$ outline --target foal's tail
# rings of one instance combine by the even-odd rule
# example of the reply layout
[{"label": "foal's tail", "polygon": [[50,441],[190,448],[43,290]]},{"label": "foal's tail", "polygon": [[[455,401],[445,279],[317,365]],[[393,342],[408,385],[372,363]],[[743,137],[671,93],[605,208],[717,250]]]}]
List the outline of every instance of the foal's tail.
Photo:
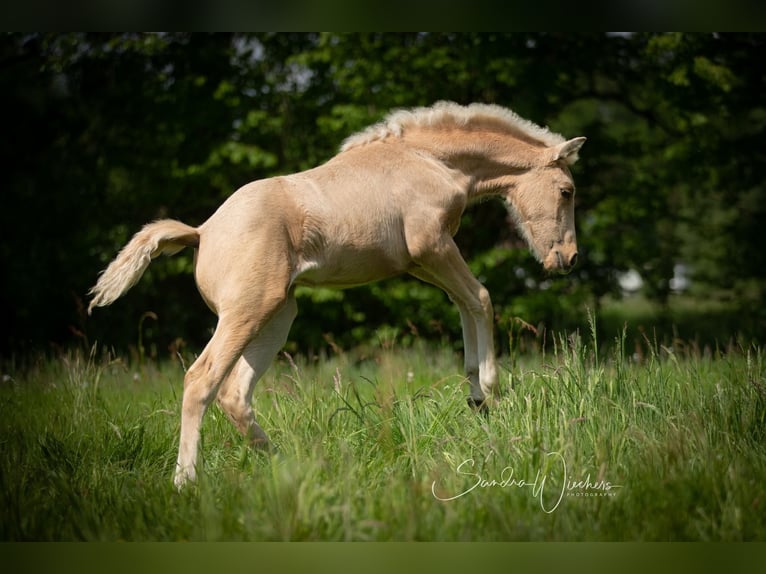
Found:
[{"label": "foal's tail", "polygon": [[88,314],[96,307],[106,306],[112,303],[137,283],[152,259],[162,254],[173,255],[188,246],[198,247],[200,234],[197,229],[175,220],[165,219],[148,224],[141,229],[119,253],[116,257],[101,274],[96,284],[89,292],[93,297],[88,308]]}]

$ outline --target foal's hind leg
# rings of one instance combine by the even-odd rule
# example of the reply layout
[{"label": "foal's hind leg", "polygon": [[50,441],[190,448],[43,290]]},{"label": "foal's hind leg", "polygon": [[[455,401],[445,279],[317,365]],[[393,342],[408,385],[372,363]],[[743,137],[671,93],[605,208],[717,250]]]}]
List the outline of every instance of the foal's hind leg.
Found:
[{"label": "foal's hind leg", "polygon": [[268,436],[256,422],[251,403],[254,386],[270,365],[276,353],[284,346],[292,323],[297,313],[297,304],[291,293],[284,305],[260,332],[257,337],[250,342],[219,390],[217,401],[234,425],[248,440],[253,447],[266,449],[270,448]]},{"label": "foal's hind leg", "polygon": [[253,327],[250,323],[230,319],[226,316],[221,316],[214,334],[202,353],[185,374],[179,450],[174,481],[175,485],[180,488],[187,480],[193,480],[197,477],[195,467],[198,451],[200,425],[205,412],[217,393],[219,387],[252,337]]},{"label": "foal's hind leg", "polygon": [[241,298],[248,304],[232,306],[225,312],[221,312],[215,333],[200,356],[189,369],[185,376],[179,451],[174,482],[179,489],[186,481],[195,479],[201,421],[208,407],[216,396],[223,382],[229,375],[237,361],[251,342],[257,338],[272,318],[280,313],[285,299],[272,292],[271,297]]}]

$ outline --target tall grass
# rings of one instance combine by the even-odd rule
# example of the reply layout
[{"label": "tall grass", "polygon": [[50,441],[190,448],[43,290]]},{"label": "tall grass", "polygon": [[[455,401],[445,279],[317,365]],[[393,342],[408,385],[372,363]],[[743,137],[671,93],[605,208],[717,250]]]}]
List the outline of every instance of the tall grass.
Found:
[{"label": "tall grass", "polygon": [[466,408],[466,390],[455,354],[430,347],[396,348],[396,344],[313,360],[282,355],[258,386],[254,401],[260,422],[279,450],[273,457],[252,453],[216,406],[209,410],[202,428],[201,473],[198,483],[178,493],[171,484],[180,423],[181,365],[145,364],[137,371],[117,360],[73,354],[17,372],[5,371],[0,392],[0,488],[1,540],[750,540],[766,538],[766,376],[762,351],[757,347],[709,355],[651,344],[637,361],[619,338],[604,357],[592,333],[559,338],[549,354],[504,360],[504,394],[486,418]]}]

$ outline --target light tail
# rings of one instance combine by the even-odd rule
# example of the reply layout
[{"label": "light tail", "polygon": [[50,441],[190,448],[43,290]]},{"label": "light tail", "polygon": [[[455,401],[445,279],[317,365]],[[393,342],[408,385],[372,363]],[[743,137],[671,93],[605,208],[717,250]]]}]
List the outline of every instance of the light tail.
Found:
[{"label": "light tail", "polygon": [[137,283],[152,260],[162,254],[173,255],[188,246],[198,247],[200,234],[197,229],[175,220],[166,219],[147,224],[128,243],[100,275],[96,284],[88,294],[93,296],[88,308],[89,315],[93,308],[106,306],[112,303]]}]

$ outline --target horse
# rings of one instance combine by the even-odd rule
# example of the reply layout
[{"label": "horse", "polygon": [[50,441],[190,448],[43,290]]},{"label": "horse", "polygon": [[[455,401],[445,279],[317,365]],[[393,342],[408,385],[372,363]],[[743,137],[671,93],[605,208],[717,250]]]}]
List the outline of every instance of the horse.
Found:
[{"label": "horse", "polygon": [[472,275],[454,240],[463,212],[470,204],[492,196],[504,198],[514,222],[532,252],[547,271],[567,273],[578,258],[574,213],[575,185],[569,168],[577,159],[584,136],[568,140],[495,104],[437,102],[433,106],[391,111],[382,121],[346,138],[337,154],[322,165],[302,172],[254,181],[238,189],[200,226],[193,227],[172,219],[157,220],[139,230],[98,277],[88,310],[111,304],[138,281],[154,257],[174,254],[189,246],[195,249],[195,279],[202,298],[217,317],[216,329],[202,352],[185,373],[179,449],[173,484],[179,488],[196,478],[200,427],[204,414],[214,399],[253,447],[271,449],[269,439],[254,417],[251,401],[254,387],[285,342],[297,311],[294,290],[299,285],[347,288],[406,273],[444,290],[460,312],[464,349],[464,371],[470,390],[468,403],[480,409],[499,393],[493,337],[493,308],[488,290]]}]

